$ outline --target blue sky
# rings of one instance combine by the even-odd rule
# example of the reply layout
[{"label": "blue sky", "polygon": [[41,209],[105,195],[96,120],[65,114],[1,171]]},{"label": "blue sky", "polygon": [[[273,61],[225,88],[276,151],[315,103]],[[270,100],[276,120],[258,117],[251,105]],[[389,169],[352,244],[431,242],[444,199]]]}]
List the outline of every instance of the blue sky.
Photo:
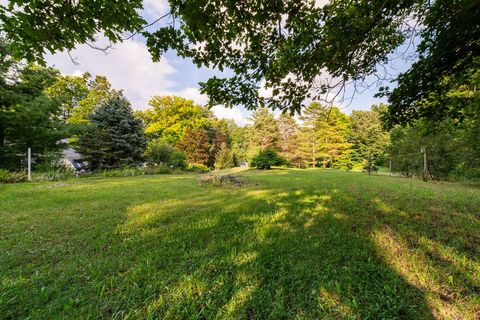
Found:
[{"label": "blue sky", "polygon": [[[188,59],[179,58],[174,52],[169,52],[157,63],[152,62],[142,37],[137,36],[132,39],[115,45],[106,55],[85,45],[78,46],[71,54],[76,60],[78,64],[74,64],[66,52],[47,56],[47,62],[60,70],[63,74],[78,75],[87,71],[94,75],[103,75],[107,77],[115,89],[123,89],[126,96],[132,103],[132,108],[143,110],[148,107],[148,101],[151,96],[172,94],[191,99],[200,104],[206,104],[207,98],[198,92],[198,82],[206,80],[214,74],[220,75],[218,71],[203,68],[199,69]],[[357,93],[351,101],[345,101],[340,104],[341,109],[348,114],[353,110],[369,109],[372,104],[381,103],[384,99],[373,98],[378,89],[375,85],[361,93]],[[141,13],[147,21],[152,21],[168,11],[168,3],[164,0],[144,0],[144,9]],[[249,112],[240,106],[229,110],[218,105],[211,110],[220,118],[229,118],[234,120],[242,126],[248,122]],[[406,70],[410,63],[402,59],[396,59],[388,67],[389,73],[394,74]],[[99,46],[107,44],[106,40],[100,35],[97,42]],[[406,50],[404,46],[391,55],[396,57]],[[352,92],[353,86],[347,89],[348,96]],[[366,82],[372,82],[373,77]],[[410,48],[410,52],[414,49]]]}]

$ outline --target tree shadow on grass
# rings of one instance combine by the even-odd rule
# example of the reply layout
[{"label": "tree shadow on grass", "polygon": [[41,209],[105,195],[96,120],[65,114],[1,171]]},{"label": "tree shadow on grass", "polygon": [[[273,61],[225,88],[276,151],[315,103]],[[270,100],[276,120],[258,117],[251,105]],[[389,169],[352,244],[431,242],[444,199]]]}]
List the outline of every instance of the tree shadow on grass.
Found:
[{"label": "tree shadow on grass", "polygon": [[[25,294],[30,288],[41,292],[40,287],[56,286],[47,296],[35,298],[30,304],[23,302],[24,310],[9,314],[13,317],[32,315],[52,315],[74,318],[80,316],[118,318],[206,319],[221,318],[288,319],[292,318],[327,319],[402,319],[459,318],[470,314],[478,294],[467,291],[479,283],[473,272],[478,265],[469,254],[468,246],[457,245],[453,239],[459,235],[441,223],[434,232],[428,229],[430,211],[423,217],[407,210],[398,200],[372,185],[369,193],[359,195],[355,181],[337,188],[336,183],[325,183],[324,187],[306,183],[297,175],[286,171],[272,183],[267,174],[252,178],[253,183],[240,188],[207,188],[170,190],[169,196],[160,200],[153,193],[130,198],[119,204],[124,213],[115,229],[108,231],[99,239],[81,246],[75,241],[74,253],[79,257],[67,263],[60,260],[52,272],[43,271],[35,281],[10,285],[6,299],[15,293]],[[450,247],[466,258],[449,260],[448,254],[437,248]],[[445,284],[444,280],[453,268],[456,284]],[[458,213],[462,225],[472,217]],[[467,309],[456,308],[462,300],[468,304]],[[61,277],[61,287],[56,281],[55,276]],[[420,208],[432,207],[424,202]],[[195,183],[191,178],[185,184]],[[446,288],[447,297],[441,297]]]},{"label": "tree shadow on grass", "polygon": [[[383,261],[370,235],[371,227],[356,220],[353,212],[349,212],[356,204],[343,202],[341,208],[334,204],[341,200],[336,190],[316,191],[300,189],[290,191],[266,189],[239,191],[222,210],[212,214],[209,209],[226,200],[212,195],[199,197],[196,207],[182,219],[176,214],[180,208],[176,205],[164,207],[162,216],[152,216],[148,219],[137,217],[142,223],[135,228],[127,224],[122,233],[139,235],[137,241],[133,241],[132,250],[142,244],[147,248],[155,247],[151,260],[156,267],[148,269],[143,262],[137,261],[129,272],[146,275],[140,288],[161,280],[163,288],[154,293],[156,299],[138,306],[131,314],[135,316],[156,316],[164,318],[245,318],[266,319],[315,318],[376,319],[381,318],[426,319],[433,318],[422,290],[406,282],[404,278]],[[144,260],[145,256],[141,254],[137,259]],[[173,220],[176,225],[173,229],[170,224]]]},{"label": "tree shadow on grass", "polygon": [[[376,206],[376,211],[383,224],[374,231],[374,239],[381,250],[380,254],[389,264],[411,283],[427,292],[427,299],[436,316],[440,318],[459,319],[472,319],[480,317],[480,238],[478,234],[480,227],[480,218],[478,208],[479,203],[465,198],[453,207],[451,202],[443,200],[437,195],[433,195],[433,199],[421,196],[412,196],[409,200],[414,206],[391,201],[386,197],[381,201],[378,197],[372,201]],[[462,212],[457,211],[462,207]]]},{"label": "tree shadow on grass", "polygon": [[261,280],[257,290],[252,295],[247,305],[258,318],[338,318],[377,319],[381,318],[428,319],[433,317],[424,299],[424,292],[406,282],[403,277],[393,270],[378,256],[377,247],[370,237],[370,227],[356,219],[354,212],[355,202],[348,203],[337,190],[307,191],[302,189],[273,196],[271,201],[278,205],[278,217],[269,223],[266,240],[258,249],[258,259],[254,262],[257,275]]}]

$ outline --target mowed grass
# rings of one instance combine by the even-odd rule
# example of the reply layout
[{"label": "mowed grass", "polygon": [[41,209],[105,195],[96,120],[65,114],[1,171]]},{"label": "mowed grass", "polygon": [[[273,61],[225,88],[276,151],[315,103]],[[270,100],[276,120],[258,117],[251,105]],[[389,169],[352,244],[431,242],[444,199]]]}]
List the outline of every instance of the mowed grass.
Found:
[{"label": "mowed grass", "polygon": [[0,319],[21,318],[44,319],[59,318],[198,319],[479,319],[480,312],[480,187],[473,185],[426,183],[417,180],[324,170],[240,171],[243,186],[237,187],[198,186],[196,175],[171,175],[122,178],[79,180],[65,182],[0,185]]}]

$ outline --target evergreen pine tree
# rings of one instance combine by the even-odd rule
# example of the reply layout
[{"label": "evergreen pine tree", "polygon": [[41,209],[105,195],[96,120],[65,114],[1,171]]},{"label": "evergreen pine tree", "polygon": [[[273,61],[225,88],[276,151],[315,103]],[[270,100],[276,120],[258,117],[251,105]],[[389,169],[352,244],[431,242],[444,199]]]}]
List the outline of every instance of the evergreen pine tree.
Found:
[{"label": "evergreen pine tree", "polygon": [[304,155],[302,151],[299,147],[300,139],[299,134],[300,130],[299,126],[291,115],[287,114],[282,114],[278,120],[279,136],[279,147],[281,156],[285,158],[290,165],[297,167],[304,167]]},{"label": "evergreen pine tree", "polygon": [[85,127],[84,133],[80,135],[76,145],[77,151],[89,162],[92,169],[113,168],[128,165],[132,165],[137,164],[142,161],[146,145],[146,140],[141,121],[134,117],[130,104],[121,92],[113,92],[110,97],[106,100],[88,117],[90,124]]},{"label": "evergreen pine tree", "polygon": [[322,167],[329,167],[344,168],[348,159],[351,145],[347,140],[350,125],[349,118],[336,107],[327,107],[315,102],[307,107],[302,117],[305,126],[304,139],[304,149],[306,153],[310,155],[311,160],[315,166],[316,159],[322,159]]},{"label": "evergreen pine tree", "polygon": [[350,117],[351,123],[351,129],[348,140],[352,143],[352,161],[356,163],[361,163],[367,160],[370,156],[374,157],[376,162],[382,163],[382,159],[385,159],[385,150],[389,142],[389,136],[388,132],[384,131],[381,125],[380,118],[380,113],[388,107],[382,105],[374,106],[371,111],[364,110],[358,111],[353,111]]},{"label": "evergreen pine tree", "polygon": [[232,152],[228,147],[226,143],[224,141],[221,146],[219,151],[218,151],[215,163],[215,169],[226,169],[230,168],[234,166],[234,157]]},{"label": "evergreen pine tree", "polygon": [[253,134],[251,138],[253,146],[258,147],[263,151],[268,148],[277,149],[278,145],[279,135],[279,131],[277,122],[272,114],[265,108],[260,108],[254,112],[252,116],[253,126]]}]

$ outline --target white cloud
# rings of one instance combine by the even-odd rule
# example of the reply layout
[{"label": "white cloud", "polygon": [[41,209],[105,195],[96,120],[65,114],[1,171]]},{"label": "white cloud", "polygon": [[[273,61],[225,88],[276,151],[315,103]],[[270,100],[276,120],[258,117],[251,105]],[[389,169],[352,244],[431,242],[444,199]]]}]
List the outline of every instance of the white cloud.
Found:
[{"label": "white cloud", "polygon": [[157,18],[169,12],[169,5],[167,0],[144,0],[143,2],[144,12],[146,16],[153,18]]},{"label": "white cloud", "polygon": [[208,102],[208,96],[200,93],[200,92],[197,88],[191,87],[187,87],[180,90],[169,92],[164,93],[170,95],[175,95],[183,98],[192,100],[196,103],[203,106],[207,104]]},{"label": "white cloud", "polygon": [[260,89],[258,91],[260,97],[265,98],[271,98],[273,95],[273,89],[269,87],[266,86],[266,82],[265,79],[262,79],[259,85]]},{"label": "white cloud", "polygon": [[246,125],[250,122],[247,118],[242,112],[239,108],[235,107],[230,108],[226,108],[222,106],[215,106],[211,109],[217,118],[222,119],[230,119],[234,120],[237,125],[242,126]]},{"label": "white cloud", "polygon": [[82,76],[84,72],[80,71],[82,70],[77,69],[70,74],[69,75],[71,76],[78,77]]},{"label": "white cloud", "polygon": [[[132,106],[136,109],[144,109],[150,96],[170,92],[175,84],[170,78],[176,71],[164,56],[160,62],[152,62],[151,57],[144,43],[133,40],[129,40],[115,45],[114,48],[108,50],[108,54],[93,49],[86,45],[81,45],[71,53],[72,57],[79,63],[76,65],[72,62],[67,53],[59,53],[52,55],[46,57],[47,62],[57,68],[64,74],[72,74],[77,75],[87,71],[94,75],[101,75],[106,76],[111,83],[113,88],[118,89],[123,89],[126,96],[132,102]],[[104,45],[106,40],[99,40],[98,46]]]},{"label": "white cloud", "polygon": [[[209,97],[200,93],[198,88],[192,87],[185,87],[178,90],[174,89],[176,83],[169,79],[176,71],[164,56],[160,62],[152,62],[145,44],[132,40],[119,44],[109,50],[107,55],[86,45],[81,45],[70,54],[79,64],[74,64],[67,53],[62,53],[46,56],[47,62],[60,70],[63,74],[79,76],[88,71],[93,75],[102,75],[107,77],[113,88],[124,90],[125,95],[132,103],[132,108],[143,110],[147,108],[150,97],[154,95],[174,95],[192,100],[201,105],[206,105]],[[221,106],[214,106],[211,111],[219,118],[232,119],[239,125],[244,125],[249,121],[239,108],[228,109]],[[102,45],[101,41],[97,45]]]}]

